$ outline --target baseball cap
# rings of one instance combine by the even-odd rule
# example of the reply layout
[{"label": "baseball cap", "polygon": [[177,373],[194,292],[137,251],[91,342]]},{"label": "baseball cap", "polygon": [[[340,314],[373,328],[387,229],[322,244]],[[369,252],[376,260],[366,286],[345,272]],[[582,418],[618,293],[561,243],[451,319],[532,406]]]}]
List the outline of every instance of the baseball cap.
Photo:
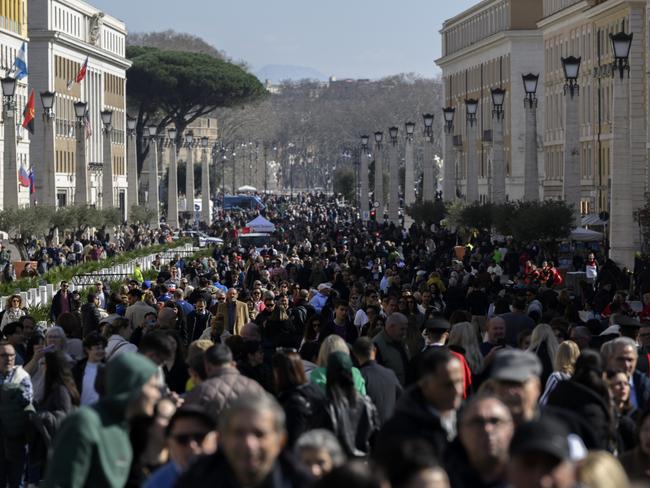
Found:
[{"label": "baseball cap", "polygon": [[560,460],[568,460],[572,457],[568,438],[569,433],[563,424],[556,420],[546,416],[544,416],[539,419],[521,424],[516,430],[510,445],[510,453],[512,457],[532,453],[544,453],[552,456]]},{"label": "baseball cap", "polygon": [[512,349],[503,349],[497,353],[492,367],[491,378],[501,381],[506,381],[522,383],[533,377],[539,377],[542,372],[542,366],[538,357],[531,352]]}]

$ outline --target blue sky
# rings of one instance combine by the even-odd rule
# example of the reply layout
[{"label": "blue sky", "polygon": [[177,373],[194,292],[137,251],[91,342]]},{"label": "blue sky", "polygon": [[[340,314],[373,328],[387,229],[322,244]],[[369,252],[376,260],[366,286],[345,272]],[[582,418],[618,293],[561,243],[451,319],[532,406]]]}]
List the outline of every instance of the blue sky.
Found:
[{"label": "blue sky", "polygon": [[429,77],[438,73],[433,60],[440,56],[440,37],[438,32],[444,20],[475,4],[479,0],[411,0],[403,3],[389,0],[228,0],[87,0],[93,5],[126,22],[130,31],[143,32],[171,29],[198,35],[233,58],[245,60],[255,69],[272,64],[306,66],[340,78],[375,78],[402,72],[413,72]]}]

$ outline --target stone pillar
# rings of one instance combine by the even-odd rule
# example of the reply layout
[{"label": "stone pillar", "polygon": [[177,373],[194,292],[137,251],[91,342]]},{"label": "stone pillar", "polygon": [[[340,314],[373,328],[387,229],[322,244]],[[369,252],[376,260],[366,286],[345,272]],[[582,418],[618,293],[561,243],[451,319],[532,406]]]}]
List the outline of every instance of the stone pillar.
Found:
[{"label": "stone pillar", "polygon": [[179,228],[178,201],[178,183],[177,160],[177,147],[175,142],[171,141],[169,148],[169,154],[170,160],[169,165],[168,188],[167,195],[168,199],[167,204],[167,224],[171,229],[175,229]]},{"label": "stone pillar", "polygon": [[362,220],[367,221],[369,218],[369,184],[367,147],[362,147],[360,153],[360,198],[359,207]]},{"label": "stone pillar", "polygon": [[131,208],[138,205],[138,191],[139,187],[138,182],[137,157],[136,152],[136,137],[135,132],[127,134],[127,148],[126,146],[127,159],[127,219]]},{"label": "stone pillar", "polygon": [[630,161],[629,132],[629,118],[630,112],[629,101],[629,80],[621,77],[617,71],[613,81],[613,122],[612,126],[613,138],[613,153],[611,169],[610,224],[610,245],[609,256],[619,267],[626,266],[633,270],[635,252],[634,235],[638,230],[633,218],[632,171]]},{"label": "stone pillar", "polygon": [[383,223],[384,207],[384,199],[383,176],[384,171],[383,168],[383,156],[381,143],[376,143],[374,152],[375,160],[375,176],[374,195],[376,214],[376,221],[379,223]]},{"label": "stone pillar", "polygon": [[391,142],[389,146],[389,218],[390,222],[397,226],[400,226],[399,213],[400,204],[399,189],[400,185],[399,170],[399,147],[397,142]]},{"label": "stone pillar", "polygon": [[477,131],[476,122],[468,121],[467,126],[467,153],[466,184],[466,203],[470,204],[479,201],[478,174],[478,155],[476,139]]},{"label": "stone pillar", "polygon": [[160,221],[159,198],[158,171],[158,155],[157,142],[155,137],[149,139],[150,146],[148,156],[149,175],[148,193],[147,208],[148,208],[155,212],[155,225],[157,226]]},{"label": "stone pillar", "polygon": [[4,104],[4,126],[3,165],[4,170],[3,181],[3,209],[14,208],[18,207],[18,183],[17,160],[16,152],[17,152],[15,115],[15,102],[13,96],[12,99]]},{"label": "stone pillar", "polygon": [[75,169],[75,186],[74,205],[89,205],[88,190],[88,170],[86,160],[86,139],[83,121],[78,120],[76,124]]},{"label": "stone pillar", "polygon": [[201,160],[202,168],[202,174],[201,183],[202,204],[201,221],[208,226],[211,224],[210,207],[210,188],[209,171],[208,150],[204,147],[202,150],[202,156]]},{"label": "stone pillar", "polygon": [[102,207],[105,209],[115,207],[114,193],[113,170],[112,153],[111,128],[104,128],[103,133],[103,144],[102,189]]},{"label": "stone pillar", "polygon": [[[435,182],[434,167],[435,163],[434,158],[432,141],[432,137],[425,136],[423,158],[423,183],[422,202],[433,202],[435,199]],[[445,170],[447,165],[445,163]]]},{"label": "stone pillar", "polygon": [[[443,199],[448,202],[450,202],[454,200],[456,196],[456,156],[453,143],[453,126],[451,127],[445,127],[444,150],[443,173]],[[425,158],[425,169],[427,166],[428,158]]]},{"label": "stone pillar", "polygon": [[[416,198],[415,185],[414,151],[414,142],[413,137],[407,137],[405,143],[405,171],[404,194],[404,206],[408,207],[415,203]],[[425,165],[430,162],[425,161]]]},{"label": "stone pillar", "polygon": [[564,130],[565,134],[563,180],[563,198],[566,204],[574,209],[574,227],[580,227],[581,223],[580,203],[581,199],[581,184],[580,143],[579,138],[580,134],[579,115],[578,90],[567,88],[565,96],[565,107]]},{"label": "stone pillar", "polygon": [[524,201],[534,201],[539,200],[539,178],[538,163],[537,140],[537,122],[536,118],[537,104],[537,100],[526,98],[524,102],[525,104],[525,155],[524,178]]},{"label": "stone pillar", "polygon": [[504,116],[503,112],[495,113],[493,117],[492,144],[492,184],[491,193],[493,202],[498,204],[506,202],[506,165],[504,147]]},{"label": "stone pillar", "polygon": [[193,223],[194,219],[194,196],[195,192],[194,179],[194,156],[193,143],[189,143],[187,147],[186,177],[186,186],[185,190],[186,200],[186,212],[192,212],[190,219]]},{"label": "stone pillar", "polygon": [[55,157],[54,154],[54,115],[49,116],[47,114],[43,117],[35,117],[35,134],[32,138],[37,137],[40,132],[43,138],[42,153],[42,160],[38,160],[30,154],[31,162],[31,167],[34,171],[35,187],[35,191],[31,196],[31,204],[34,205],[56,207]]}]

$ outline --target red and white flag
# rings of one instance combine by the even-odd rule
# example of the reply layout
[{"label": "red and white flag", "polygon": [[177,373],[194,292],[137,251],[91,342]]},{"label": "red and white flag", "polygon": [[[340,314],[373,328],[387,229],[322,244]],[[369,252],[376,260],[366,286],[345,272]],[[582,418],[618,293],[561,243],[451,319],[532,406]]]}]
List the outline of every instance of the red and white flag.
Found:
[{"label": "red and white flag", "polygon": [[83,64],[74,79],[68,81],[67,86],[67,90],[69,91],[72,87],[73,83],[80,83],[85,77],[87,72],[88,62],[88,56],[87,56]]}]

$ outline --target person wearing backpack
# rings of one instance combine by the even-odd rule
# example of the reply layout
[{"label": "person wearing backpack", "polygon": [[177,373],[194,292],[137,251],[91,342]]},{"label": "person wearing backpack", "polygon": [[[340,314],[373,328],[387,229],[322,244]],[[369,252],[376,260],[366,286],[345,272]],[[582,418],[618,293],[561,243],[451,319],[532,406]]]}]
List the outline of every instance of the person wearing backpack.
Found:
[{"label": "person wearing backpack", "polygon": [[4,487],[15,488],[22,486],[22,480],[25,469],[27,437],[26,436],[29,418],[29,411],[32,410],[33,390],[30,375],[20,366],[15,365],[16,352],[13,346],[6,342],[0,342],[0,486]]}]

